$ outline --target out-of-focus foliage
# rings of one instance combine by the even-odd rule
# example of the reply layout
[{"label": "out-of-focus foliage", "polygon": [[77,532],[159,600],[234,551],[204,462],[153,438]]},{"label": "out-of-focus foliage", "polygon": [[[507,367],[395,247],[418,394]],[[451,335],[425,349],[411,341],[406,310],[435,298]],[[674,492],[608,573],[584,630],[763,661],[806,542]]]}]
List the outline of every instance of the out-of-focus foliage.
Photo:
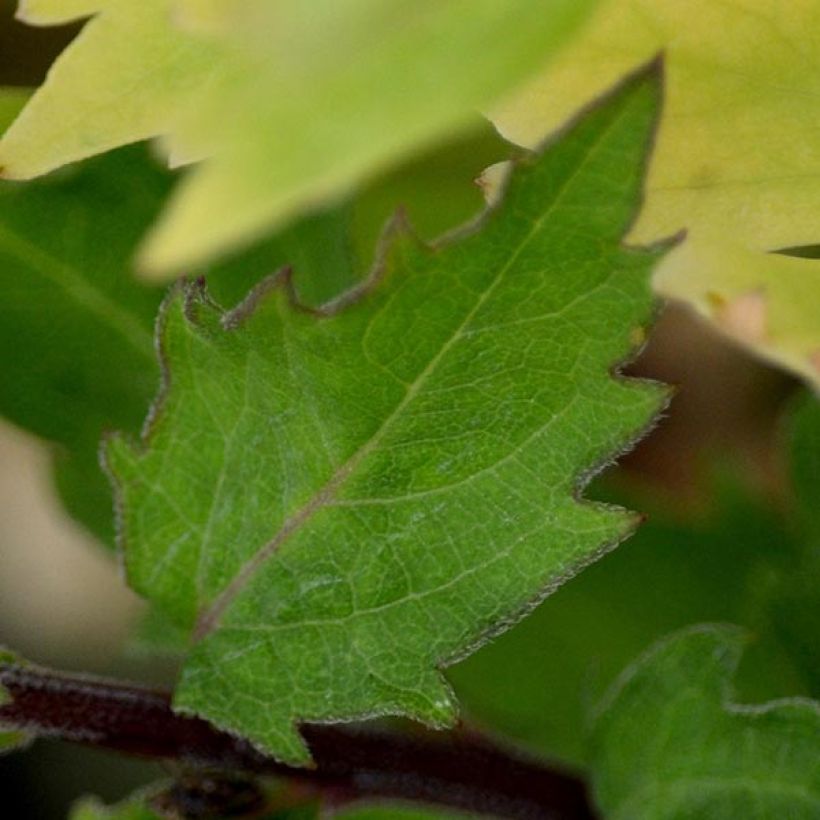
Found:
[{"label": "out-of-focus foliage", "polygon": [[[28,732],[12,727],[7,729],[0,721],[0,755],[26,746],[32,739]],[[0,666],[7,664],[21,664],[19,657],[12,652],[0,647]],[[4,687],[0,685],[0,706],[10,702],[12,697],[10,692]]]},{"label": "out-of-focus foliage", "polygon": [[102,540],[113,542],[110,488],[97,463],[101,433],[117,427],[136,432],[160,377],[154,354],[152,329],[162,290],[141,285],[126,273],[128,257],[169,187],[167,176],[147,160],[142,149],[128,149],[48,178],[24,184],[0,182],[0,358],[3,362],[3,378],[0,382],[0,411],[7,418],[55,445],[58,485],[68,509]]},{"label": "out-of-focus foliage", "polygon": [[0,164],[6,177],[29,178],[83,157],[151,136],[162,136],[172,165],[206,158],[184,181],[142,253],[142,265],[153,273],[177,272],[258,235],[269,227],[341,194],[386,166],[467,125],[474,109],[489,105],[548,59],[586,17],[594,0],[397,0],[290,0],[217,3],[194,0],[96,0],[22,0],[19,16],[38,25],[95,15],[52,67],[47,80],[0,143]]}]

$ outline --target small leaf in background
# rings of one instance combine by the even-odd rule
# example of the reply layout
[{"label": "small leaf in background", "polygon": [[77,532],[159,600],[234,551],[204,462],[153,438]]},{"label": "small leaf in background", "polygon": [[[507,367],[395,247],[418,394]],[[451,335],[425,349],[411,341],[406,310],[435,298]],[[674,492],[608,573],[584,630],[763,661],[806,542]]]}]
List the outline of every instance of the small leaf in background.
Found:
[{"label": "small leaf in background", "polygon": [[522,145],[533,146],[607,86],[662,50],[664,55],[666,86],[663,117],[648,179],[646,203],[629,239],[643,243],[685,227],[690,238],[660,264],[655,282],[660,294],[687,302],[743,345],[820,386],[820,261],[798,263],[767,252],[819,243],[818,214],[820,210],[820,151],[813,108],[806,100],[819,89],[815,57],[820,33],[820,3],[814,0],[789,3],[788,14],[769,0],[713,3],[706,0],[605,0],[591,22],[539,77],[497,109],[492,117],[504,135]]},{"label": "small leaf in background", "polygon": [[55,63],[46,81],[0,143],[0,164],[6,177],[29,178],[83,157],[150,136],[163,136],[172,163],[208,158],[186,178],[142,254],[142,263],[153,273],[171,274],[253,239],[278,222],[344,194],[385,167],[468,125],[474,110],[490,104],[543,64],[589,14],[593,0],[515,0],[501,5],[493,0],[347,0],[221,3],[192,0],[160,0],[65,3],[61,0],[26,0],[19,9],[23,19],[39,24],[60,22],[97,12]]},{"label": "small leaf in background", "polygon": [[683,631],[658,644],[626,670],[599,707],[592,730],[592,772],[595,799],[610,820],[656,820],[720,818],[724,820],[781,817],[797,820],[816,818],[820,809],[820,703],[803,699],[775,701],[762,705],[737,704],[731,694],[731,677],[738,664],[744,642],[740,629],[724,626],[700,626]]},{"label": "small leaf in background", "polygon": [[107,450],[118,496],[129,583],[197,639],[175,695],[176,706],[245,736],[281,759],[305,764],[308,755],[294,725],[297,720],[351,719],[377,714],[405,714],[437,725],[452,721],[455,707],[439,669],[518,617],[536,600],[628,534],[637,518],[621,509],[577,500],[586,477],[639,435],[665,400],[657,385],[612,378],[611,369],[633,351],[635,329],[647,326],[653,309],[646,276],[663,249],[626,249],[619,242],[635,210],[659,96],[658,77],[646,71],[615,93],[540,157],[523,165],[510,184],[503,206],[488,216],[481,229],[435,249],[423,246],[397,224],[386,242],[381,270],[366,286],[320,316],[293,304],[286,276],[272,277],[229,314],[214,305],[199,285],[179,287],[165,307],[159,332],[166,386],[139,447],[116,438]]}]

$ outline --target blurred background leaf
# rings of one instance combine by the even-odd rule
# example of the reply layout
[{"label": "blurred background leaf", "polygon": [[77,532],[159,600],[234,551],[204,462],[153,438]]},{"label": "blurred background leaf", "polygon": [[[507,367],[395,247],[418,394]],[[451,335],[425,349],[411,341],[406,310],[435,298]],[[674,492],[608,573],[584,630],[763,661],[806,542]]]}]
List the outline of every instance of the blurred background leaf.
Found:
[{"label": "blurred background leaf", "polygon": [[63,0],[28,0],[20,7],[21,18],[38,25],[61,23],[94,14],[54,64],[46,80],[0,142],[0,167],[7,178],[24,179],[129,142],[163,135],[172,165],[207,158],[185,178],[141,254],[141,264],[151,273],[174,274],[260,236],[276,224],[349,194],[353,186],[440,140],[464,131],[479,108],[490,104],[541,66],[585,19],[595,0],[511,0],[503,5],[490,0],[329,0],[307,4],[294,0],[217,4],[186,0],[83,2],[66,5]]},{"label": "blurred background leaf", "polygon": [[815,818],[820,800],[820,703],[803,699],[784,700],[759,706],[744,706],[732,691],[731,679],[744,645],[742,630],[730,626],[706,626],[686,629],[659,642],[626,669],[596,711],[592,739],[593,786],[597,804],[611,820],[672,820],[678,818],[736,820],[782,816],[797,820]]}]

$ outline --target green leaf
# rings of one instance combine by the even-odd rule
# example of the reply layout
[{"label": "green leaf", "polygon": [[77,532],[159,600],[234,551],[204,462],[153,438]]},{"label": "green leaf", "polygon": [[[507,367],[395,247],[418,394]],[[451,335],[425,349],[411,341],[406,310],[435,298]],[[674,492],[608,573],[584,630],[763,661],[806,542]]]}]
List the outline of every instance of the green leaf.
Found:
[{"label": "green leaf", "polygon": [[63,0],[28,0],[21,5],[22,18],[34,23],[61,21],[96,12],[94,17],[55,63],[46,81],[0,144],[0,164],[9,178],[28,178],[77,159],[149,136],[164,136],[173,163],[208,157],[185,181],[141,256],[152,273],[177,271],[258,236],[273,225],[345,192],[386,166],[468,125],[476,110],[491,103],[544,62],[585,18],[594,0],[511,0],[503,5],[491,0],[337,0],[306,4],[298,0],[201,3],[196,0],[85,1],[66,7]]},{"label": "green leaf", "polygon": [[[159,169],[143,148],[128,148],[29,184],[0,182],[0,350],[5,378],[0,386],[0,414],[55,445],[57,483],[70,513],[103,541],[113,543],[112,507],[109,486],[100,469],[97,456],[101,431],[120,429],[136,435],[159,378],[151,334],[162,291],[132,282],[128,262],[142,233],[158,213],[171,187],[171,175]],[[233,304],[264,276],[288,263],[301,272],[298,295],[308,304],[319,305],[360,279],[379,229],[388,214],[402,201],[414,217],[420,214],[425,237],[435,235],[475,212],[482,198],[471,183],[484,164],[504,156],[499,139],[489,137],[489,128],[436,153],[425,156],[377,181],[355,199],[306,217],[238,255],[204,269],[212,293],[222,304]],[[19,109],[28,94],[12,89],[0,91],[0,112]]]},{"label": "green leaf", "polygon": [[786,428],[790,470],[794,491],[792,510],[792,528],[802,545],[801,551],[790,564],[788,572],[782,573],[767,591],[767,602],[776,636],[795,660],[808,684],[809,693],[820,700],[820,648],[816,639],[820,631],[820,515],[818,502],[820,494],[820,403],[815,396],[806,392],[798,396],[789,409]]},{"label": "green leaf", "polygon": [[659,294],[687,302],[716,326],[755,352],[820,386],[820,263],[790,260],[768,252],[820,243],[818,229],[820,144],[807,96],[819,91],[814,56],[820,35],[820,3],[810,0],[790,4],[786,14],[768,0],[689,0],[606,0],[591,22],[538,77],[498,108],[492,117],[504,135],[521,145],[533,145],[614,81],[662,50],[668,93],[647,182],[647,200],[630,238],[643,243],[685,226],[690,238],[663,262],[654,281]]},{"label": "green leaf", "polygon": [[723,626],[699,626],[677,634],[658,644],[626,670],[601,704],[593,726],[592,743],[593,786],[597,802],[608,818],[639,818],[646,820],[713,818],[746,820],[781,816],[796,820],[816,818],[820,809],[820,704],[800,699],[776,701],[760,706],[739,705],[731,697],[730,678],[738,664],[744,641],[738,628]]},{"label": "green leaf", "polygon": [[658,386],[612,378],[612,368],[631,353],[653,312],[646,277],[663,249],[626,249],[620,243],[639,198],[644,158],[658,105],[658,77],[645,71],[588,115],[538,159],[527,162],[513,178],[502,207],[490,214],[480,229],[438,248],[422,246],[397,222],[386,239],[379,269],[364,286],[316,314],[294,304],[288,275],[264,281],[239,307],[225,314],[198,285],[179,286],[164,308],[159,335],[166,384],[140,446],[114,439],[106,452],[116,488],[129,583],[187,629],[196,641],[176,692],[175,705],[243,735],[281,759],[304,764],[308,757],[294,722],[348,719],[384,713],[409,715],[435,725],[452,722],[455,704],[439,670],[524,614],[536,600],[630,533],[637,517],[618,509],[577,499],[587,478],[643,431],[665,398]]}]

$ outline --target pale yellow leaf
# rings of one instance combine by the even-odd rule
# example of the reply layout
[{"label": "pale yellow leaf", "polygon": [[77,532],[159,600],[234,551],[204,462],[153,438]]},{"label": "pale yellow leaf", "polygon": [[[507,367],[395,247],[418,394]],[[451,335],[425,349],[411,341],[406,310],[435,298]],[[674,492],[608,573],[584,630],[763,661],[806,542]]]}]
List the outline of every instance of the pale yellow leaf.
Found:
[{"label": "pale yellow leaf", "polygon": [[[87,13],[94,5],[100,9],[52,66],[45,84],[36,93],[0,142],[0,165],[6,178],[25,179],[41,175],[62,165],[129,143],[169,132],[182,106],[196,97],[219,63],[213,44],[203,43],[167,24],[171,0],[99,0],[95,3],[77,1],[66,6],[66,18],[81,10]],[[22,8],[37,21],[54,21],[62,4],[53,0],[31,0]]]},{"label": "pale yellow leaf", "polygon": [[340,195],[385,167],[468,125],[475,111],[489,105],[542,65],[586,17],[596,0],[318,0],[23,0],[19,16],[34,24],[50,24],[93,15],[76,38],[53,65],[47,79],[0,142],[0,167],[7,178],[24,179],[129,142],[160,136],[171,165],[202,161],[188,175],[144,250],[140,261],[149,274],[171,274],[250,240],[301,211]]}]

